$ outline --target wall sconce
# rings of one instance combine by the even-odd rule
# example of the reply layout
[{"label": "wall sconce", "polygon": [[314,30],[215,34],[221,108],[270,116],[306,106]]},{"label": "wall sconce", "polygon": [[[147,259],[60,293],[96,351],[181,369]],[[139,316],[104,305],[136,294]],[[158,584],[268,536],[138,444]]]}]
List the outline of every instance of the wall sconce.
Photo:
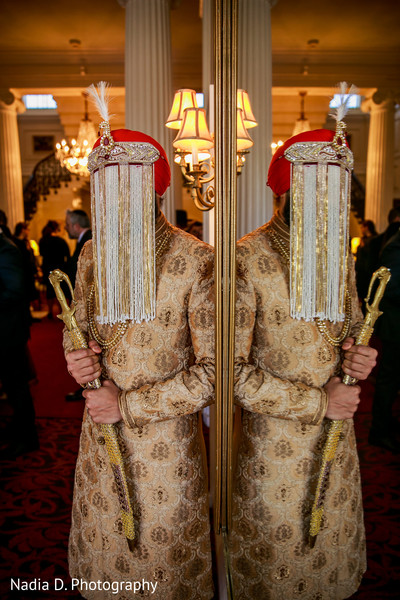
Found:
[{"label": "wall sconce", "polygon": [[214,145],[212,137],[207,126],[205,110],[200,108],[185,108],[181,127],[173,143],[176,152],[181,158],[180,164],[183,175],[190,185],[191,189],[191,195],[197,208],[201,210],[208,210],[214,206],[214,188],[210,186],[203,195],[201,189],[203,185],[210,182],[214,177],[213,173],[210,176],[210,163],[206,160],[210,156],[209,152],[207,158],[202,157],[200,162],[199,153],[204,155],[204,151],[210,150]]},{"label": "wall sconce", "polygon": [[[214,207],[214,188],[210,185],[202,194],[202,186],[214,180],[212,150],[214,146],[213,135],[209,130],[207,123],[205,110],[197,106],[195,90],[181,89],[176,92],[171,110],[166,123],[166,127],[178,129],[178,133],[173,142],[175,150],[175,161],[180,165],[183,176],[190,186],[193,200],[197,208],[203,211],[207,211]],[[240,174],[245,161],[245,157],[253,143],[247,131],[248,128],[257,126],[257,122],[253,114],[247,92],[243,90],[237,90],[237,173]]]}]

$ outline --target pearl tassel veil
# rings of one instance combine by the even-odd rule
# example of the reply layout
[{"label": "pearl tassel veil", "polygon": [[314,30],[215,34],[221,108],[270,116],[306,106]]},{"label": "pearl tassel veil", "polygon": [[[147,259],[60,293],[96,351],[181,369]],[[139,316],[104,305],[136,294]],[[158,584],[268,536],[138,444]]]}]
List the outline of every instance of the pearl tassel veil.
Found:
[{"label": "pearl tassel veil", "polygon": [[138,323],[154,319],[156,294],[155,281],[155,227],[154,204],[154,163],[159,157],[159,151],[149,143],[114,140],[109,124],[109,103],[108,84],[100,82],[97,89],[93,85],[87,89],[103,121],[100,125],[103,131],[99,145],[90,153],[88,166],[91,176],[91,201],[93,228],[93,251],[95,270],[96,310],[96,321],[101,324],[123,323],[129,320]]},{"label": "pearl tassel veil", "polygon": [[[347,83],[342,82],[340,86],[341,101],[334,116],[337,121],[336,133],[332,142],[298,142],[289,147],[285,152],[285,156],[291,163],[291,220],[290,243],[290,308],[292,318],[310,321],[317,317],[334,322],[339,322],[345,320],[345,297],[347,273],[350,203],[352,154],[345,144],[345,126],[342,120],[348,109]],[[348,93],[355,93],[357,89],[353,86]]]}]

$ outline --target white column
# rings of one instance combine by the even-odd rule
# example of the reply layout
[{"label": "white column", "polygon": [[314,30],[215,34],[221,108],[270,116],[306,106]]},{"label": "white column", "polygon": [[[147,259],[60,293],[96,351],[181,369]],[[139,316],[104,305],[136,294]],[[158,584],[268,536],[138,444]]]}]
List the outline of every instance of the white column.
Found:
[{"label": "white column", "polygon": [[249,133],[254,142],[238,181],[238,210],[237,217],[239,238],[265,223],[272,215],[273,210],[272,193],[270,189],[266,187],[267,171],[271,159],[272,125],[272,61],[271,38],[271,8],[276,4],[276,0],[239,0],[238,65],[238,88],[247,90],[255,117],[258,122],[258,127],[249,129]]},{"label": "white column", "polygon": [[362,109],[370,112],[370,119],[367,160],[366,189],[365,218],[373,220],[378,231],[383,232],[387,226],[387,216],[393,205],[394,183],[394,129],[395,101],[391,94],[383,94],[379,91],[374,94],[372,98],[364,101]]},{"label": "white column", "polygon": [[21,100],[15,98],[11,91],[0,95],[0,203],[0,207],[7,215],[9,228],[13,232],[16,223],[24,220],[24,211],[22,177],[20,151],[18,131],[17,114],[23,112],[25,108]]},{"label": "white column", "polygon": [[[138,130],[151,136],[159,142],[165,150],[171,165],[173,165],[172,136],[165,126],[173,98],[172,83],[170,16],[170,0],[118,0],[120,4],[126,8],[125,55],[125,100],[126,106],[125,119],[127,129]],[[163,210],[170,221],[175,221],[172,190],[166,192]]]}]

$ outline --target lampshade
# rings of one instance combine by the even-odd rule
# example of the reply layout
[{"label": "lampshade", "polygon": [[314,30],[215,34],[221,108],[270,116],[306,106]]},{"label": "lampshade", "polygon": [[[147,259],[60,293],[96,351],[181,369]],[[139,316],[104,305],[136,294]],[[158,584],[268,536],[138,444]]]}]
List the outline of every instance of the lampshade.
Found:
[{"label": "lampshade", "polygon": [[187,108],[184,112],[183,123],[173,143],[174,148],[187,152],[192,152],[194,148],[198,151],[207,150],[213,147],[213,141],[208,129],[206,118],[205,110],[200,108]]},{"label": "lampshade", "polygon": [[243,151],[249,148],[253,145],[253,141],[249,135],[245,126],[244,121],[243,114],[243,110],[237,107],[237,152]]},{"label": "lampshade", "polygon": [[237,108],[243,110],[243,119],[244,125],[246,129],[258,126],[258,124],[253,114],[249,98],[247,91],[238,88],[237,93]]},{"label": "lampshade", "polygon": [[180,129],[182,124],[185,109],[190,108],[197,108],[196,94],[195,90],[189,89],[179,89],[175,94],[172,107],[169,115],[165,125],[170,128],[176,129]]},{"label": "lampshade", "polygon": [[292,134],[292,136],[308,131],[311,131],[311,126],[309,120],[305,117],[304,108],[304,99],[307,92],[303,91],[299,93],[301,99],[300,104],[300,117],[296,120]]}]

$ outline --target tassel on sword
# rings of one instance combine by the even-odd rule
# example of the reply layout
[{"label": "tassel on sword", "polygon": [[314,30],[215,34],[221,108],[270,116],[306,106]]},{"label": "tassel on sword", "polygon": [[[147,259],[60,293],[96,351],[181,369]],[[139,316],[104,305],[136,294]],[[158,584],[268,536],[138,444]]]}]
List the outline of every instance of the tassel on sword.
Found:
[{"label": "tassel on sword", "polygon": [[[108,454],[116,485],[121,512],[122,523],[124,531],[130,550],[133,551],[135,538],[134,521],[123,462],[118,442],[116,430],[112,424],[101,424],[99,427],[104,438]],[[55,291],[56,296],[61,306],[62,312],[58,317],[63,321],[69,333],[72,342],[75,349],[89,348],[86,339],[79,327],[75,316],[76,306],[73,289],[68,276],[62,270],[57,269],[50,272],[49,279]],[[72,300],[69,307],[64,293],[61,287],[63,280],[67,284],[70,290]],[[88,383],[87,387],[93,389],[99,389],[101,386],[100,378]]]},{"label": "tassel on sword", "polygon": [[[326,442],[323,450],[322,459],[314,501],[312,509],[309,534],[309,542],[312,549],[315,544],[317,536],[320,530],[324,507],[325,496],[329,480],[329,476],[336,452],[344,421],[342,420],[332,420],[330,425]],[[366,302],[366,315],[360,332],[355,341],[355,345],[368,345],[373,332],[373,328],[377,319],[382,313],[379,309],[379,305],[391,276],[388,268],[384,267],[380,267],[372,276],[369,286]],[[356,385],[357,379],[344,375],[342,381],[346,385]],[[370,305],[369,301],[375,281],[379,279],[379,284],[377,288],[373,302]]]}]

